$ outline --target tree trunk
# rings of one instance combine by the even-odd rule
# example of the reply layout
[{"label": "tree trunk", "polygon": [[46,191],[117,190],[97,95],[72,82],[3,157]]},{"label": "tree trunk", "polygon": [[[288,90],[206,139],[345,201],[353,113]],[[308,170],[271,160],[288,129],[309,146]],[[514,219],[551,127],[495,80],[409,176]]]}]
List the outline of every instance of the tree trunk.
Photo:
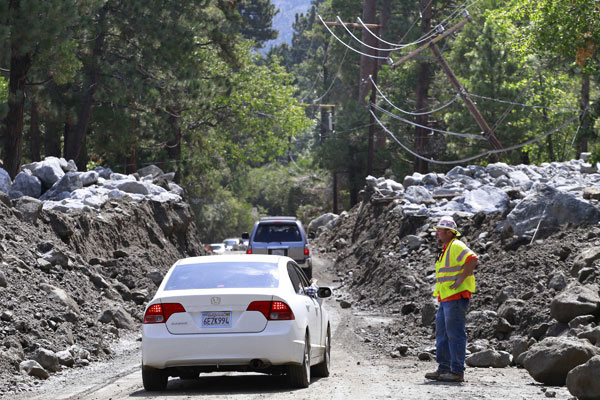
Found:
[{"label": "tree trunk", "polygon": [[39,125],[39,106],[32,96],[31,103],[30,128],[30,135],[29,139],[30,145],[30,155],[32,161],[41,161],[41,137]]},{"label": "tree trunk", "polygon": [[32,65],[32,59],[31,54],[19,54],[19,44],[15,42],[11,42],[11,51],[8,102],[8,113],[5,120],[4,155],[4,168],[13,180],[18,173],[21,165],[22,157],[24,106],[25,108],[25,83],[28,72]]},{"label": "tree trunk", "polygon": [[175,170],[175,183],[179,183],[181,179],[181,172],[179,166],[181,165],[179,161],[181,158],[181,147],[182,131],[180,121],[180,111],[176,109],[169,109],[170,114],[169,117],[169,123],[175,136],[166,143],[167,149],[167,153],[170,161],[174,162],[173,166]]},{"label": "tree trunk", "polygon": [[134,142],[131,147],[131,150],[128,157],[126,162],[125,173],[128,174],[132,174],[136,172],[137,172],[137,144],[138,143]]},{"label": "tree trunk", "polygon": [[60,128],[56,120],[51,120],[46,123],[46,127],[44,135],[44,152],[45,156],[50,156],[61,157],[60,134]]},{"label": "tree trunk", "polygon": [[[428,94],[431,81],[431,77],[432,73],[430,64],[426,61],[419,62],[417,77],[416,88],[416,107],[417,111],[426,109],[428,105]],[[418,127],[415,128],[415,152],[420,155],[425,156],[430,155],[430,149],[428,137],[429,129]],[[420,0],[422,17],[421,26],[421,34],[424,35],[430,31],[431,27],[432,8],[431,5],[432,1],[428,0]],[[428,173],[428,162],[416,157],[414,159],[414,171],[424,174]],[[416,117],[416,123],[423,126],[429,126],[429,119],[428,115],[420,115]]]},{"label": "tree trunk", "polygon": [[[65,143],[65,159],[80,160],[80,153],[85,141],[85,137],[88,129],[94,102],[94,96],[98,86],[100,78],[100,68],[99,64],[103,52],[106,32],[104,27],[107,11],[106,5],[100,11],[98,25],[100,31],[96,37],[92,54],[90,64],[86,69],[87,79],[86,91],[82,100],[76,127],[68,143]],[[78,165],[78,167],[85,171],[85,165]]]},{"label": "tree trunk", "polygon": [[580,158],[581,153],[588,151],[588,139],[593,131],[591,120],[592,120],[589,110],[586,113],[586,109],[589,107],[590,97],[590,75],[585,73],[582,76],[581,89],[580,108],[581,112],[580,121],[581,126],[579,136],[577,139],[577,158]]}]

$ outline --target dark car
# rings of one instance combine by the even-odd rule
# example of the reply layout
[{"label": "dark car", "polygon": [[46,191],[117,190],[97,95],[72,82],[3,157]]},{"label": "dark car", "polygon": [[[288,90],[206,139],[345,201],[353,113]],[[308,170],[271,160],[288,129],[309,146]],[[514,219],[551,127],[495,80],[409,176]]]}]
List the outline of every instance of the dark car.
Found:
[{"label": "dark car", "polygon": [[309,279],[312,277],[312,262],[306,234],[300,221],[294,217],[278,216],[280,217],[264,217],[255,223],[251,234],[244,233],[241,237],[250,239],[246,254],[267,254],[287,256],[295,260],[303,270]]}]

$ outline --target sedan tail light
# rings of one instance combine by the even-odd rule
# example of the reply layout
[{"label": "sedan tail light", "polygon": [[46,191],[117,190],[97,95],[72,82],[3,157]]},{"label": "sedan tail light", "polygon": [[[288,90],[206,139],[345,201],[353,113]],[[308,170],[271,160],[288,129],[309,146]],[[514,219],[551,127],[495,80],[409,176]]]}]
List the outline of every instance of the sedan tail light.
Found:
[{"label": "sedan tail light", "polygon": [[166,323],[169,318],[172,314],[182,312],[186,312],[184,308],[181,304],[177,303],[158,303],[151,306],[147,309],[145,314],[143,324]]},{"label": "sedan tail light", "polygon": [[262,313],[268,321],[275,320],[294,320],[295,317],[291,309],[285,302],[279,301],[253,301],[248,307],[246,311],[258,311]]}]

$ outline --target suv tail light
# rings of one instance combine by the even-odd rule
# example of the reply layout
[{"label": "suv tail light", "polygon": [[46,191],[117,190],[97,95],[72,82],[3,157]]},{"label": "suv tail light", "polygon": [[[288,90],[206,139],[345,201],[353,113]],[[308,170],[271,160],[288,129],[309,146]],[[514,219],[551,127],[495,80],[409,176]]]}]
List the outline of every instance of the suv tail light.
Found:
[{"label": "suv tail light", "polygon": [[246,254],[253,254],[252,252],[252,248],[249,246],[246,251]]},{"label": "suv tail light", "polygon": [[295,317],[291,309],[285,302],[279,301],[253,301],[248,307],[246,311],[258,311],[262,313],[268,321],[275,320],[294,320]]},{"label": "suv tail light", "polygon": [[307,245],[305,245],[304,248],[304,255],[307,256],[310,254],[310,251]]},{"label": "suv tail light", "polygon": [[143,323],[145,324],[162,323],[166,323],[169,318],[172,314],[182,312],[186,312],[184,308],[181,304],[177,303],[158,303],[151,306],[146,310]]}]

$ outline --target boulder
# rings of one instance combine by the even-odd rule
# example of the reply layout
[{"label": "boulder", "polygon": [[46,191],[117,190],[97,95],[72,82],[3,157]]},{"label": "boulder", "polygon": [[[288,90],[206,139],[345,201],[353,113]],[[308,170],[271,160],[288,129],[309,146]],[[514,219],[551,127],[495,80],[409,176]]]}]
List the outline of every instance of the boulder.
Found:
[{"label": "boulder", "polygon": [[117,183],[116,186],[117,189],[123,192],[137,194],[145,195],[149,194],[148,187],[144,183],[136,181],[126,180],[122,180]]},{"label": "boulder", "polygon": [[84,172],[80,173],[80,175],[82,182],[82,184],[85,188],[85,186],[89,186],[94,184],[97,183],[99,176],[98,172],[94,171],[87,171],[89,172]]},{"label": "boulder", "polygon": [[32,173],[32,174],[40,179],[46,188],[50,188],[66,174],[62,169],[60,160],[57,157],[49,156],[42,161],[29,164],[23,166],[23,169],[29,169]]},{"label": "boulder", "polygon": [[498,162],[498,163],[489,164],[485,169],[485,170],[491,177],[495,178],[499,178],[504,176],[508,176],[508,175],[513,169],[509,166],[507,164]]},{"label": "boulder", "polygon": [[550,305],[550,311],[553,318],[560,322],[565,323],[570,322],[573,318],[584,315],[597,315],[600,311],[600,298],[597,285],[582,286],[581,284],[577,283],[569,286],[562,292],[555,296]]},{"label": "boulder", "polygon": [[575,259],[573,265],[571,269],[571,275],[574,277],[578,277],[579,271],[585,268],[590,268],[595,261],[600,259],[600,246],[594,246],[589,248],[582,251]]},{"label": "boulder", "polygon": [[404,198],[412,203],[417,204],[435,204],[435,201],[428,189],[422,186],[410,186],[405,190],[405,194]]},{"label": "boulder", "polygon": [[54,372],[60,371],[61,367],[57,355],[53,351],[46,349],[42,348],[38,348],[35,353],[35,360],[45,369]]},{"label": "boulder", "polygon": [[499,213],[503,212],[507,209],[510,202],[510,199],[504,190],[499,189],[492,186],[487,185],[468,192],[464,194],[464,204],[473,213],[481,212],[488,213]]},{"label": "boulder", "polygon": [[497,313],[500,318],[504,318],[509,324],[514,325],[519,325],[520,321],[521,314],[521,310],[528,304],[524,301],[519,299],[509,299],[502,304],[499,308]]},{"label": "boulder", "polygon": [[557,291],[562,291],[567,285],[567,279],[565,275],[559,272],[552,275],[551,276],[547,286],[549,287],[547,288],[553,289]]},{"label": "boulder", "polygon": [[44,283],[40,284],[40,289],[48,294],[48,297],[54,301],[62,304],[77,314],[81,313],[76,301],[67,294],[64,290],[54,286]]},{"label": "boulder", "polygon": [[511,338],[511,345],[512,349],[511,354],[514,361],[516,364],[518,361],[520,356],[528,350],[529,346],[528,340],[527,339],[523,337],[518,336],[516,337]]},{"label": "boulder", "polygon": [[338,215],[333,213],[326,213],[312,220],[308,225],[308,233],[315,232],[322,226],[326,226],[331,222],[338,218]]},{"label": "boulder", "polygon": [[527,352],[523,360],[523,364],[533,379],[544,384],[561,386],[565,384],[568,372],[575,367],[585,363],[592,357],[600,354],[600,349],[586,342],[571,339],[550,337],[545,339],[540,342],[533,345]]},{"label": "boulder", "polygon": [[498,351],[491,349],[487,349],[473,354],[467,357],[465,361],[466,364],[471,367],[479,367],[486,368],[490,367],[497,368],[504,368],[510,365],[511,359],[510,354],[504,351]]},{"label": "boulder", "polygon": [[15,209],[17,209],[21,214],[24,221],[33,224],[35,224],[42,210],[43,206],[43,202],[35,198],[27,196],[24,196],[14,200],[13,204]]},{"label": "boulder", "polygon": [[[67,173],[59,180],[45,193],[39,198],[42,200],[57,200],[66,198],[70,197],[70,192],[72,192],[83,187],[82,179],[80,174],[76,172]],[[62,193],[69,193],[66,197]]]},{"label": "boulder", "polygon": [[64,268],[68,268],[69,259],[68,255],[64,252],[58,249],[52,249],[47,252],[43,254],[41,258],[46,261],[53,265],[59,265]]},{"label": "boulder", "polygon": [[575,367],[567,374],[566,385],[570,393],[575,396],[580,400],[600,400],[600,356],[594,356],[585,363]]},{"label": "boulder", "polygon": [[105,168],[100,166],[96,166],[93,171],[97,172],[98,173],[100,178],[105,179],[111,179],[111,174],[112,176],[113,172],[110,168]]},{"label": "boulder", "polygon": [[456,166],[450,170],[446,175],[448,177],[453,177],[461,175],[468,176],[472,176],[472,171],[467,168],[460,166]]},{"label": "boulder", "polygon": [[28,360],[21,362],[19,366],[19,370],[26,373],[31,376],[37,377],[43,379],[49,378],[49,374],[39,363],[34,360]]},{"label": "boulder", "polygon": [[[15,178],[10,190],[11,198],[14,198],[24,196],[28,196],[34,198],[39,198],[42,192],[42,183],[38,177],[32,175],[31,171],[27,170],[22,170]],[[18,191],[21,195],[15,195]]]},{"label": "boulder", "polygon": [[117,328],[125,329],[129,330],[133,330],[137,329],[137,325],[131,316],[127,311],[120,307],[116,309],[104,310],[99,317],[99,321],[103,323],[108,323],[113,322]]},{"label": "boulder", "polygon": [[138,169],[137,173],[138,173],[140,177],[144,177],[149,175],[153,178],[155,178],[159,176],[164,174],[164,173],[160,168],[155,165],[148,165],[148,166]]},{"label": "boulder", "polygon": [[73,357],[73,356],[69,350],[62,350],[64,351],[57,352],[56,355],[58,359],[59,364],[64,366],[71,367],[74,365],[75,361]]},{"label": "boulder", "polygon": [[581,339],[586,339],[590,341],[590,342],[598,347],[600,347],[600,326],[597,326],[589,330],[587,330],[578,334],[577,337]]},{"label": "boulder", "polygon": [[594,224],[600,221],[600,211],[587,201],[578,198],[573,194],[561,191],[545,184],[538,184],[533,188],[534,192],[521,201],[507,216],[507,224],[518,237],[537,229],[539,223],[539,231],[536,237],[544,237],[558,229],[559,225],[570,223],[575,225]]},{"label": "boulder", "polygon": [[12,183],[10,176],[7,171],[1,168],[0,169],[0,192],[7,194],[9,193]]}]

